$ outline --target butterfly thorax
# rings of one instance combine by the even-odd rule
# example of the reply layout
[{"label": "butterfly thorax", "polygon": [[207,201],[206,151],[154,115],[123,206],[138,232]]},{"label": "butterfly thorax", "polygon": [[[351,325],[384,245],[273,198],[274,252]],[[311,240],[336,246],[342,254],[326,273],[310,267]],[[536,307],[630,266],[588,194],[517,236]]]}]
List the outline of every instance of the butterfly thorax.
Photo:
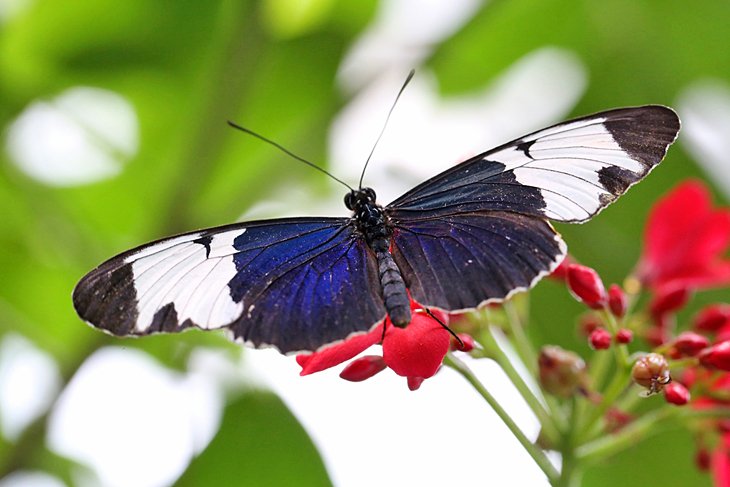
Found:
[{"label": "butterfly thorax", "polygon": [[363,188],[358,190],[353,190],[345,196],[345,203],[348,209],[352,210],[355,223],[370,249],[374,252],[378,266],[378,271],[382,294],[386,310],[391,320],[396,326],[403,327],[409,323],[411,319],[410,305],[406,288],[401,272],[390,253],[390,242],[392,231],[385,213],[382,207],[376,203],[376,193],[370,188]]}]

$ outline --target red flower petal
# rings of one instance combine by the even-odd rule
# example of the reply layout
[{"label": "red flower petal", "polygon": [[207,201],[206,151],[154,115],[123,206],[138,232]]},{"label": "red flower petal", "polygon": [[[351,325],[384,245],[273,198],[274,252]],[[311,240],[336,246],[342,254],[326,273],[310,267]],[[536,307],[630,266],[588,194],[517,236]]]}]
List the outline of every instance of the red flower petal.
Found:
[{"label": "red flower petal", "polygon": [[730,209],[712,210],[709,192],[703,184],[697,181],[690,181],[682,184],[658,202],[650,214],[645,233],[645,247],[638,268],[638,275],[645,284],[653,288],[673,283],[688,287],[700,288],[715,286],[730,282],[730,260],[722,260],[721,255],[730,244]]},{"label": "red flower petal", "polygon": [[421,377],[413,377],[409,376],[408,378],[407,376],[407,382],[409,390],[414,391],[420,388],[421,385],[425,379]]},{"label": "red flower petal", "polygon": [[[410,324],[404,328],[399,328],[394,326],[388,327],[383,343],[383,357],[386,363],[396,374],[407,377],[429,378],[436,373],[449,349],[451,335],[442,325],[425,313],[414,313]],[[448,315],[442,312],[434,311],[434,313],[444,324],[448,324]]]},{"label": "red flower petal", "polygon": [[386,368],[386,364],[381,356],[371,355],[367,355],[354,360],[345,367],[340,374],[340,378],[353,382],[359,382],[367,379],[377,374]]},{"label": "red flower petal", "polygon": [[365,350],[371,346],[379,342],[382,336],[383,324],[380,324],[368,333],[353,336],[344,341],[328,346],[317,352],[309,354],[301,354],[296,356],[297,363],[303,368],[300,374],[302,376],[318,372],[337,365],[352,358]]}]

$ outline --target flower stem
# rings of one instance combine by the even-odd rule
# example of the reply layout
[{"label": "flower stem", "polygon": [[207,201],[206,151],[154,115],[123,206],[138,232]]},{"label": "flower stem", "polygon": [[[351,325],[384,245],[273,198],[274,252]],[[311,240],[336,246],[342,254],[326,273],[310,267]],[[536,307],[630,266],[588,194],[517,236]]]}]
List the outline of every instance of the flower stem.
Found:
[{"label": "flower stem", "polygon": [[628,386],[630,383],[629,375],[626,369],[617,368],[613,378],[602,397],[601,401],[595,408],[591,409],[589,414],[585,422],[580,429],[582,433],[579,443],[581,443],[592,436],[594,432],[594,427],[598,421],[603,417],[606,412],[615,402],[621,394]]},{"label": "flower stem", "polygon": [[[630,363],[628,349],[626,344],[616,343],[613,345],[617,366],[620,368],[625,369],[629,367]],[[619,329],[618,323],[612,313],[605,309],[602,312],[603,320],[607,325],[612,336],[615,336]]]},{"label": "flower stem", "polygon": [[[538,361],[537,354],[525,332],[525,321],[512,300],[508,300],[503,304],[503,308],[507,316],[507,325],[511,340],[517,354],[528,371],[530,377],[538,377],[538,371],[537,367]],[[548,429],[556,429],[563,432],[567,427],[567,421],[559,404],[550,395],[545,395],[544,399],[550,411],[548,422],[544,421],[539,411],[533,408],[533,412],[538,418],[544,428],[549,421],[553,426],[547,426]],[[507,358],[506,365],[511,367],[511,363]],[[526,401],[530,404],[528,397],[523,394]],[[551,434],[547,430],[546,434]],[[502,368],[507,372],[504,366]]]},{"label": "flower stem", "polygon": [[443,362],[464,377],[485,400],[500,418],[542,470],[553,485],[557,485],[560,476],[543,451],[530,441],[512,419],[463,361],[453,356],[452,354],[448,354]]},{"label": "flower stem", "polygon": [[585,463],[591,463],[599,460],[603,460],[641,441],[650,435],[658,433],[666,429],[659,423],[664,423],[675,426],[677,422],[666,421],[682,414],[679,408],[663,407],[644,415],[615,434],[603,436],[576,449],[575,455],[578,460]]},{"label": "flower stem", "polygon": [[550,442],[552,444],[557,444],[560,437],[560,433],[553,419],[538,398],[532,391],[522,377],[515,368],[509,358],[499,346],[493,335],[491,328],[487,325],[480,336],[481,342],[488,354],[501,368],[521,395],[537,418],[542,427],[542,432]]}]

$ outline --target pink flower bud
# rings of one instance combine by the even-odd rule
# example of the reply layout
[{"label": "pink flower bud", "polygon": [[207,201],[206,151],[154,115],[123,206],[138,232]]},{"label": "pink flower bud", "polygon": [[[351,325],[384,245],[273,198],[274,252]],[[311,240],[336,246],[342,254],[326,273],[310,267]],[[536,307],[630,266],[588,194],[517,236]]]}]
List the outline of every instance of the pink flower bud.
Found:
[{"label": "pink flower bud", "polygon": [[596,271],[591,268],[577,264],[573,264],[568,267],[567,280],[569,289],[575,298],[594,309],[601,309],[606,305],[607,297],[604,286]]},{"label": "pink flower bud", "polygon": [[703,350],[699,353],[698,357],[701,365],[707,368],[713,369],[717,369],[725,371],[730,371],[730,341],[724,341]]},{"label": "pink flower bud", "polygon": [[612,338],[610,333],[606,329],[602,328],[598,328],[592,332],[589,337],[589,343],[592,348],[596,350],[604,350],[609,348],[611,344]]},{"label": "pink flower bud", "polygon": [[697,331],[708,332],[716,332],[725,326],[730,325],[730,304],[716,304],[705,307],[695,318],[694,323],[694,327]]},{"label": "pink flower bud", "polygon": [[615,336],[615,342],[622,344],[626,344],[630,343],[633,339],[633,333],[631,330],[624,328],[618,330]]},{"label": "pink flower bud", "polygon": [[370,355],[358,358],[349,363],[340,373],[340,378],[353,382],[358,382],[363,381],[375,375],[387,367],[386,366],[385,362],[381,356]]},{"label": "pink flower bud", "polygon": [[650,353],[636,360],[632,369],[632,378],[635,383],[647,389],[650,394],[657,393],[661,391],[665,386],[671,382],[668,363],[664,356],[656,353]]},{"label": "pink flower bud", "polygon": [[694,356],[709,345],[709,340],[705,337],[694,332],[687,331],[681,333],[674,341],[674,347],[682,356]]},{"label": "pink flower bud", "polygon": [[622,289],[616,284],[612,284],[609,288],[608,293],[608,302],[609,308],[614,316],[621,319],[626,313],[628,304],[626,295]]},{"label": "pink flower bud", "polygon": [[686,387],[680,383],[676,382],[672,382],[664,387],[664,393],[665,399],[668,403],[680,406],[684,405],[688,403],[690,399],[690,393]]},{"label": "pink flower bud", "polygon": [[669,313],[676,312],[686,305],[689,300],[691,293],[689,289],[685,287],[673,287],[663,287],[656,293],[650,305],[650,311],[653,316],[660,316]]}]

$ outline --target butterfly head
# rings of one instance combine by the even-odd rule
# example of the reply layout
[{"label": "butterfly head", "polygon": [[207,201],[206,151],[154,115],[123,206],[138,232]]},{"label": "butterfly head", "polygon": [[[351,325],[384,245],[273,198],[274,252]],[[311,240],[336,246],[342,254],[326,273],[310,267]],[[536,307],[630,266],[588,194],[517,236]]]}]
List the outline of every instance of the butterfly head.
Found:
[{"label": "butterfly head", "polygon": [[344,200],[346,206],[349,210],[354,211],[366,204],[375,205],[376,195],[372,188],[365,187],[357,190],[353,190],[346,194]]}]

